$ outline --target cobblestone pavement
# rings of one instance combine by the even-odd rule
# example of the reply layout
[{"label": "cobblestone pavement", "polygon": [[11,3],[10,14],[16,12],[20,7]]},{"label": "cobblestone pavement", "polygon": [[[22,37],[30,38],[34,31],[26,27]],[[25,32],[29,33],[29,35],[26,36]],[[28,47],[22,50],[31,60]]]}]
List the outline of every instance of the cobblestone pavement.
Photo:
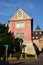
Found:
[{"label": "cobblestone pavement", "polygon": [[43,54],[40,54],[38,58],[39,59],[32,59],[28,60],[30,59],[26,60],[22,60],[12,61],[8,62],[0,61],[0,65],[43,65]]}]

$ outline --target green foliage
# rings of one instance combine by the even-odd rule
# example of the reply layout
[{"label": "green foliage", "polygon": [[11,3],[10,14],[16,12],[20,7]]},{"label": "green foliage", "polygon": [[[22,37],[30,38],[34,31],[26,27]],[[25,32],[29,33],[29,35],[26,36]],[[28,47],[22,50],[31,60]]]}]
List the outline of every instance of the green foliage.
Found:
[{"label": "green foliage", "polygon": [[8,45],[12,43],[12,39],[10,35],[10,33],[8,33],[8,26],[5,26],[5,24],[0,24],[0,45],[6,45],[7,44]]},{"label": "green foliage", "polygon": [[15,52],[15,56],[18,60],[20,57],[20,53],[18,51],[16,54]]},{"label": "green foliage", "polygon": [[13,40],[14,44],[14,47],[16,52],[20,52],[20,43],[17,38]]},{"label": "green foliage", "polygon": [[5,48],[4,45],[8,45],[11,46],[12,44],[12,40],[10,32],[8,34],[8,26],[7,26],[4,24],[0,24],[0,54],[2,55],[6,55],[4,54],[5,52],[4,53]]},{"label": "green foliage", "polygon": [[5,33],[9,32],[8,31],[8,24],[7,26],[4,24],[0,24],[0,34]]},{"label": "green foliage", "polygon": [[[20,43],[19,39],[15,38],[17,39],[13,39],[11,36],[11,35],[10,31],[8,34],[8,26],[5,26],[5,24],[0,24],[0,53],[1,51],[0,55],[1,53],[0,57],[1,55],[5,55],[5,49],[4,45],[8,45],[8,54],[11,54],[9,53],[13,54],[15,52],[17,57],[18,58],[20,54],[19,55],[20,51]],[[14,50],[15,48],[15,51]]]}]

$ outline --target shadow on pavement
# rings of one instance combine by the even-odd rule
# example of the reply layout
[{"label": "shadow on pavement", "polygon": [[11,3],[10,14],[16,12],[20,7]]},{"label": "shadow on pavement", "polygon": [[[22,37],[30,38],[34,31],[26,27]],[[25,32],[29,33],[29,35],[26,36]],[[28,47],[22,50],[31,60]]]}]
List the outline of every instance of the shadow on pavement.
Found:
[{"label": "shadow on pavement", "polygon": [[0,65],[10,65],[9,62],[3,61],[0,60]]},{"label": "shadow on pavement", "polygon": [[21,64],[22,65],[23,62],[19,62],[13,63],[15,62],[14,60],[11,64],[11,60],[10,62],[6,61],[8,62],[4,61],[0,61],[0,65],[17,65]]}]

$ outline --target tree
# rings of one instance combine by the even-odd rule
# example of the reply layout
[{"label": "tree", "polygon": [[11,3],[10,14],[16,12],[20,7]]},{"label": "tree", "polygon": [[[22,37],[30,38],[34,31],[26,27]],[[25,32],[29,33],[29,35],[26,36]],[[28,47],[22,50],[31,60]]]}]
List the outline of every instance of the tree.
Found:
[{"label": "tree", "polygon": [[22,44],[23,40],[21,42],[21,39],[17,38],[16,39],[11,37],[11,33],[9,32],[8,31],[8,24],[7,26],[4,24],[0,24],[0,49],[1,55],[0,56],[1,56],[5,55],[3,53],[5,52],[5,48],[4,45],[8,45],[8,54],[11,54],[9,53],[14,54],[14,52],[17,53],[17,57],[19,52],[20,55],[21,51],[20,41]]},{"label": "tree", "polygon": [[7,26],[4,24],[0,24],[0,51],[2,56],[3,54],[5,49],[4,45],[9,45],[9,48],[12,44],[12,40],[13,40],[11,37],[11,33],[9,32],[8,34],[8,24]]}]

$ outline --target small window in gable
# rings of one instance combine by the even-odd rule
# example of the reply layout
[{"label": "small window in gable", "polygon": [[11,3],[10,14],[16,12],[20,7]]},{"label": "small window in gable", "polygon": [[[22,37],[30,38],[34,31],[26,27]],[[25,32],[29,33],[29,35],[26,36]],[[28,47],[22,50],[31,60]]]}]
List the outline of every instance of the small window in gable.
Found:
[{"label": "small window in gable", "polygon": [[18,17],[21,17],[22,16],[22,12],[20,10],[18,13]]}]

